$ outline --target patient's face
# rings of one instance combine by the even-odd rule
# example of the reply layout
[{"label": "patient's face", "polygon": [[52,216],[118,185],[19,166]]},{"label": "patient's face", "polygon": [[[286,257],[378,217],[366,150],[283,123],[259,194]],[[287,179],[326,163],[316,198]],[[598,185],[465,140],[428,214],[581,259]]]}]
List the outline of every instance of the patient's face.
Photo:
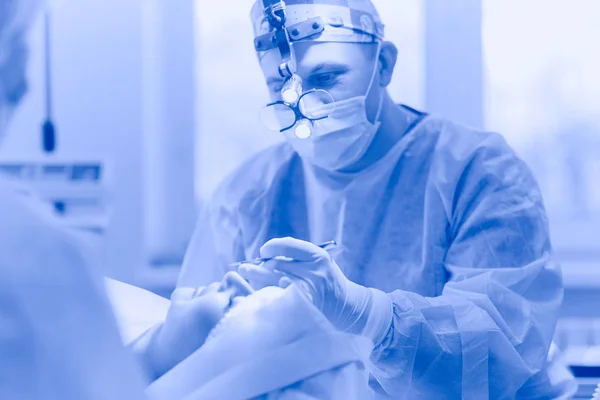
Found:
[{"label": "patient's face", "polygon": [[206,382],[238,365],[260,358],[276,349],[281,348],[316,332],[330,332],[336,330],[331,324],[303,293],[293,285],[285,289],[278,287],[266,287],[244,298],[223,317],[209,335],[202,347],[187,362],[187,367],[198,366],[194,370],[194,377],[199,383]]},{"label": "patient's face", "polygon": [[193,305],[194,313],[201,319],[196,322],[203,327],[204,339],[212,329],[231,308],[241,301],[241,299],[254,292],[248,283],[236,272],[229,272],[224,277],[221,282],[217,282],[199,290],[191,301]]},{"label": "patient's face", "polygon": [[242,299],[254,291],[241,276],[234,272],[227,273],[222,281],[213,284],[198,291],[192,288],[177,288],[171,298],[171,305],[161,330],[156,352],[158,361],[155,369],[159,375],[176,365],[203,345],[210,332],[228,311]]}]

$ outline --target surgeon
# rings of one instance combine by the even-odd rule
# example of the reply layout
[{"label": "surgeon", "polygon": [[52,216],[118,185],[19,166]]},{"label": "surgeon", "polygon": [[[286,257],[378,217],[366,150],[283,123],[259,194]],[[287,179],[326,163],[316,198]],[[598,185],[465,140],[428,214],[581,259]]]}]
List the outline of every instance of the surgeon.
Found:
[{"label": "surgeon", "polygon": [[[553,257],[547,218],[540,191],[530,171],[499,134],[477,131],[393,102],[386,88],[392,80],[398,49],[384,38],[384,29],[374,5],[368,0],[257,0],[251,12],[255,49],[272,100],[261,114],[266,126],[287,140],[252,157],[222,183],[202,213],[183,265],[179,284],[187,286],[207,285],[236,267],[234,262],[263,256],[267,262],[242,264],[238,271],[255,287],[296,283],[339,330],[366,336],[373,342],[371,384],[381,398],[438,399],[562,399],[572,396],[577,388],[569,371],[548,355],[563,294],[561,271]],[[329,253],[316,245],[333,239],[338,243],[338,251]]]}]

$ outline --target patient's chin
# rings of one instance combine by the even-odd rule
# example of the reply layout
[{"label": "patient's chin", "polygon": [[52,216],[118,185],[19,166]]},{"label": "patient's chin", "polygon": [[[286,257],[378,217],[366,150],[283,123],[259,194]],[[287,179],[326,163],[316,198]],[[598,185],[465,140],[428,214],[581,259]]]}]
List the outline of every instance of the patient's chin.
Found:
[{"label": "patient's chin", "polygon": [[[235,332],[239,335],[247,335],[260,331],[269,331],[267,324],[272,324],[274,319],[269,319],[257,318],[260,310],[264,310],[267,305],[271,303],[282,295],[283,289],[276,287],[268,287],[243,298],[239,298],[237,303],[230,309],[226,313],[214,327],[209,334],[205,343],[209,343],[217,339],[222,338],[230,332]],[[251,334],[247,339],[252,340]]]},{"label": "patient's chin", "polygon": [[326,319],[310,302],[301,291],[292,286],[286,289],[271,287],[260,290],[249,296],[229,311],[209,335],[202,350],[205,355],[214,353],[220,355],[215,359],[211,359],[211,367],[214,372],[225,369],[232,365],[249,360],[317,332],[334,331],[333,327]]}]

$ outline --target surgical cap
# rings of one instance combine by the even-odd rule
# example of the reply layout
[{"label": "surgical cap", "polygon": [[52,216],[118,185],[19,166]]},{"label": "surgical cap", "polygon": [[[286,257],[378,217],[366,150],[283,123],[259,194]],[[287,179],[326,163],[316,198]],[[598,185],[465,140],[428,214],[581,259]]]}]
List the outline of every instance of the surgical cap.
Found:
[{"label": "surgical cap", "polygon": [[[384,36],[384,28],[376,9],[370,0],[285,0],[287,20],[286,25],[292,41],[302,41],[307,40],[325,42],[371,43],[382,40]],[[265,15],[263,0],[257,0],[252,8],[251,15],[255,39],[255,47],[258,53],[262,53],[275,47],[274,42],[270,41],[273,29],[270,25]],[[295,28],[299,33],[300,39],[294,39]],[[315,30],[314,34],[310,35],[312,29],[320,28],[322,23],[322,29]],[[312,20],[314,24],[301,24]]]}]

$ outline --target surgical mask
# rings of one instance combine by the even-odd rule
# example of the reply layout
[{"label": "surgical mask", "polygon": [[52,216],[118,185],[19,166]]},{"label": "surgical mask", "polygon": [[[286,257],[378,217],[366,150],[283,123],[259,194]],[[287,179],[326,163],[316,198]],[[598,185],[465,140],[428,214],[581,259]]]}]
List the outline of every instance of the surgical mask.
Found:
[{"label": "surgical mask", "polygon": [[[293,128],[284,132],[285,137],[300,156],[305,160],[312,164],[328,170],[335,171],[340,170],[357,162],[365,153],[371,144],[381,124],[379,120],[383,102],[383,91],[380,97],[375,122],[370,122],[367,115],[366,101],[374,82],[378,64],[378,59],[376,57],[370,82],[365,95],[355,97],[329,104],[324,104],[311,107],[311,111],[315,114],[329,115],[329,117],[321,120],[314,121],[311,136],[306,139],[301,139],[296,136]],[[378,43],[377,55],[379,55],[380,45]]]}]

